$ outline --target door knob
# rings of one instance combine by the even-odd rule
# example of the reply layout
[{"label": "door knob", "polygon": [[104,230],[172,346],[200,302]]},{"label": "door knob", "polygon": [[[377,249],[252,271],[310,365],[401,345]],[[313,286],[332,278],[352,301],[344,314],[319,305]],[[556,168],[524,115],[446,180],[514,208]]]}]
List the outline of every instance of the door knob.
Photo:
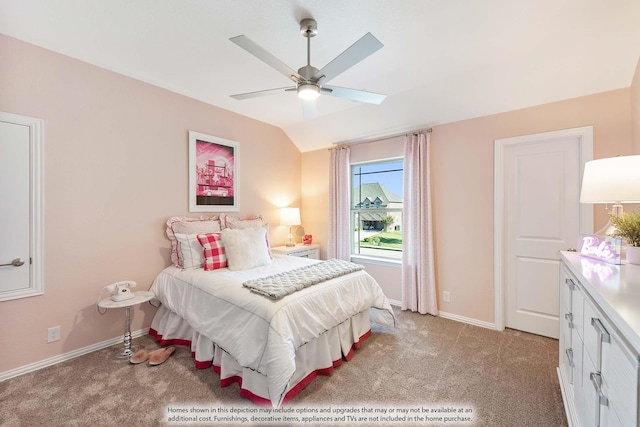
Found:
[{"label": "door knob", "polygon": [[0,267],[3,266],[13,266],[18,267],[23,265],[24,263],[24,261],[22,259],[18,258],[11,260],[11,263],[1,264],[0,263]]}]

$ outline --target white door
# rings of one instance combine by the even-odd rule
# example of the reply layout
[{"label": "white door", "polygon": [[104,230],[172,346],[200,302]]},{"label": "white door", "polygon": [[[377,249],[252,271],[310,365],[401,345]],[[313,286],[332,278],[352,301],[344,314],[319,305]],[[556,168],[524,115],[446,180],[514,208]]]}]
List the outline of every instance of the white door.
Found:
[{"label": "white door", "polygon": [[0,237],[0,301],[34,295],[42,293],[41,270],[41,232],[40,197],[41,189],[39,164],[40,156],[40,136],[41,124],[39,120],[0,112]]},{"label": "white door", "polygon": [[[588,222],[585,217],[593,217],[579,204],[580,186],[584,162],[592,158],[591,127],[578,130],[552,132],[496,141],[496,149],[501,151],[501,165],[496,164],[501,170],[501,188],[496,190],[496,197],[502,198],[501,255],[499,274],[504,288],[503,305],[506,327],[550,337],[559,338],[559,251],[575,247],[583,228],[581,222]],[[592,205],[587,205],[587,210],[592,210]]]}]

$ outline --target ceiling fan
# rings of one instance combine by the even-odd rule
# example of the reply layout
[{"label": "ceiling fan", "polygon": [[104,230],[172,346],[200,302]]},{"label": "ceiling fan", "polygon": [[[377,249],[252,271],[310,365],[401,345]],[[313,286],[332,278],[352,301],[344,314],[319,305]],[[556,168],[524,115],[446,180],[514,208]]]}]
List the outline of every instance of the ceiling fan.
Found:
[{"label": "ceiling fan", "polygon": [[327,85],[326,83],[383,47],[383,44],[370,33],[366,34],[321,69],[317,69],[310,64],[310,39],[318,34],[316,21],[312,19],[303,19],[300,23],[300,32],[307,40],[307,65],[299,68],[297,72],[285,64],[263,48],[243,35],[230,38],[231,41],[290,79],[294,82],[295,86],[271,89],[233,95],[231,97],[239,100],[270,95],[286,91],[296,91],[299,98],[303,99],[303,111],[305,120],[315,117],[316,99],[322,94],[368,103],[379,104],[385,99],[386,95],[366,91]]}]

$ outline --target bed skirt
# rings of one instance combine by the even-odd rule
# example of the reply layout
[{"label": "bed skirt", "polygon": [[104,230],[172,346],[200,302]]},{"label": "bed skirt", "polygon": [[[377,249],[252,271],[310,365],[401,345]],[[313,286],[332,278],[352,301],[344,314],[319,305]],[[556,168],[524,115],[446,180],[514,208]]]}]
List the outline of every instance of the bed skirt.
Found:
[{"label": "bed skirt", "polygon": [[211,367],[220,377],[220,386],[225,387],[235,382],[240,386],[240,395],[247,398],[260,405],[269,406],[283,406],[319,375],[330,375],[335,367],[339,366],[343,360],[349,361],[360,344],[371,335],[369,310],[357,314],[298,348],[295,353],[296,370],[287,387],[280,396],[269,396],[267,375],[248,368],[243,368],[234,357],[224,351],[207,337],[194,330],[182,317],[161,305],[153,320],[150,332],[162,345],[182,345],[189,346],[197,368],[204,369]]}]

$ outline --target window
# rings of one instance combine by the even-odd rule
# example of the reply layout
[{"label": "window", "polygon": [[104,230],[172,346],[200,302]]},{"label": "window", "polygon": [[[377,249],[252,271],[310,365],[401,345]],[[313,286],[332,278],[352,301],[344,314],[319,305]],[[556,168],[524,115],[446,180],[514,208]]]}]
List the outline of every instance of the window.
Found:
[{"label": "window", "polygon": [[360,255],[383,259],[393,259],[400,260],[402,256],[402,231],[403,187],[403,159],[398,159],[355,164],[351,166],[351,227],[353,231],[351,239],[352,255]]}]

